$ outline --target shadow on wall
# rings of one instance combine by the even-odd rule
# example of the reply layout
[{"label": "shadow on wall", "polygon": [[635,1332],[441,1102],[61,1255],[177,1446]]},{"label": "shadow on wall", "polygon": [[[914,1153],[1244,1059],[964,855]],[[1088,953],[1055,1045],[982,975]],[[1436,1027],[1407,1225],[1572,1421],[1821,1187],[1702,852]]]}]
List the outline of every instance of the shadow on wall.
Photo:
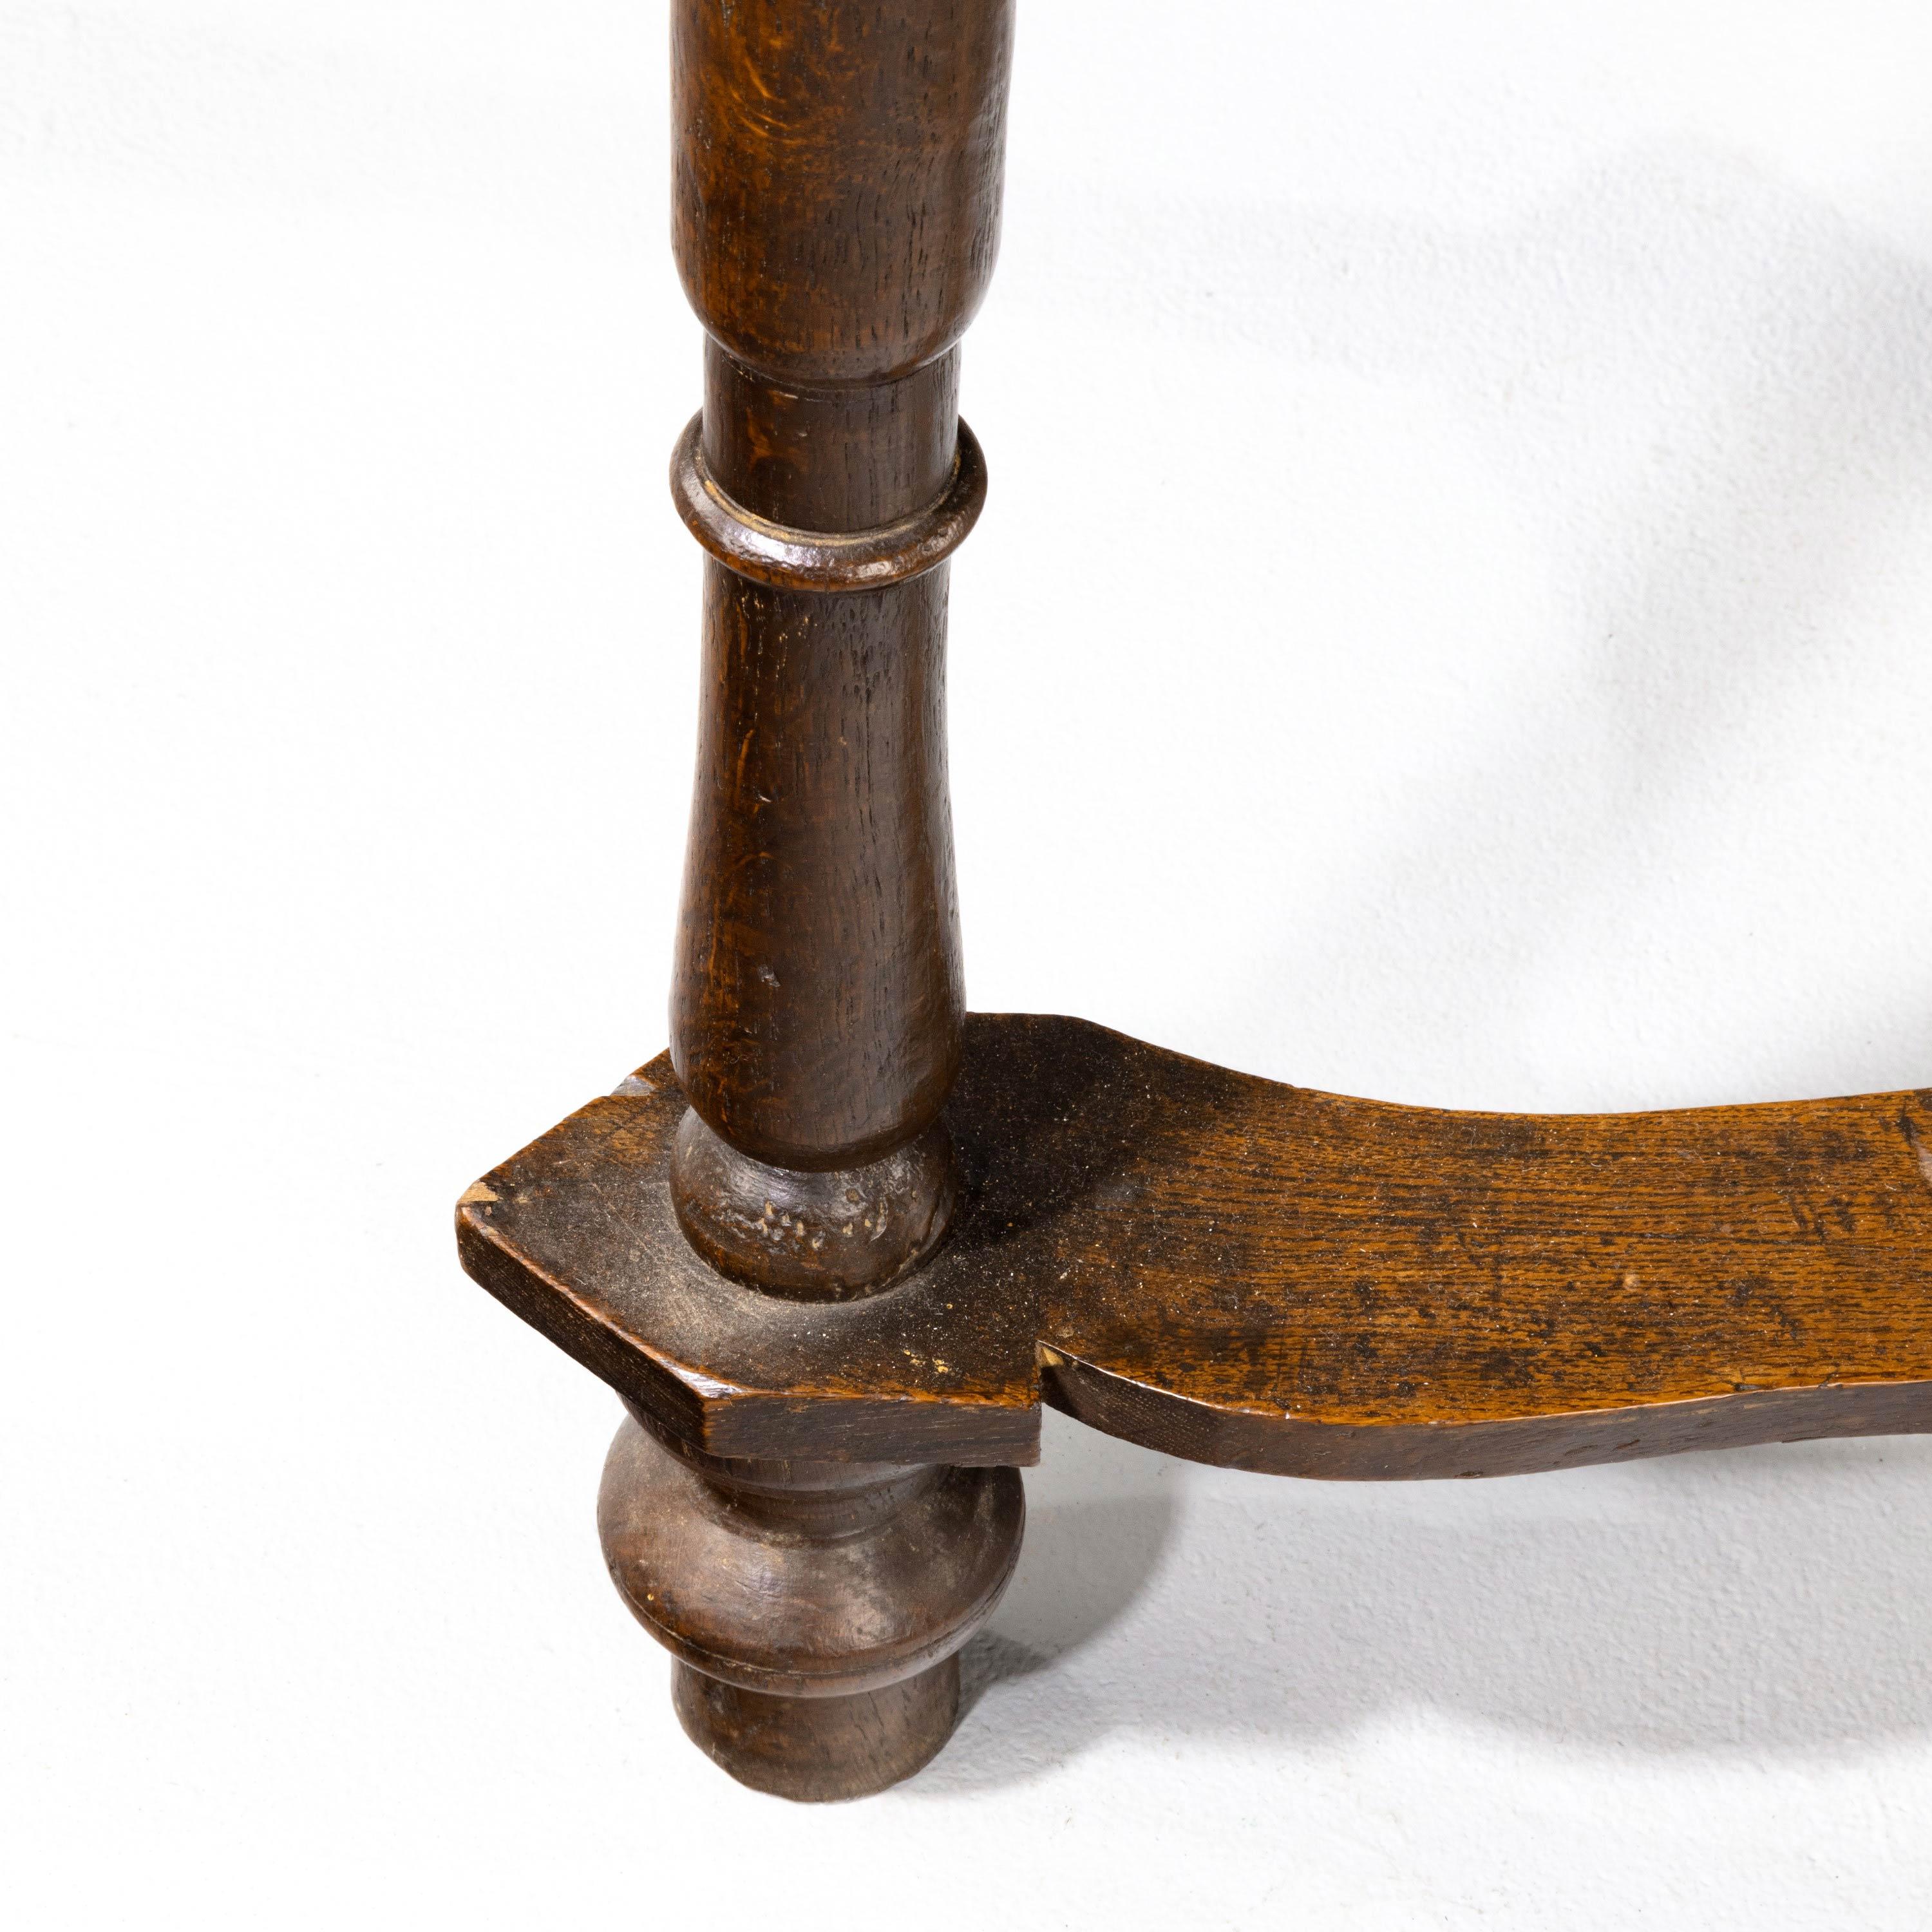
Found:
[{"label": "shadow on wall", "polygon": [[1248,1738],[1292,1752],[1407,1709],[1532,1733],[1586,1750],[1741,1756],[1845,1754],[1932,1729],[1932,1535],[1927,1533],[1932,1442],[1916,1438],[1724,1452],[1614,1469],[1429,1486],[1317,1485],[1198,1470],[1053,1420],[1045,1463],[1028,1477],[1031,1512],[1022,1567],[992,1626],[965,1654],[968,1710],[953,1743],[907,1793],[928,1797],[1022,1780],[1063,1764],[1112,1732]]},{"label": "shadow on wall", "polygon": [[[1593,908],[1628,904],[1696,928],[1703,916],[1694,886],[1672,894],[1672,877],[1718,795],[1775,801],[1802,777],[1776,768],[1780,727],[1801,739],[1820,695],[1870,681],[1886,590],[1922,549],[1932,476],[1932,268],[1743,158],[1688,143],[1632,151],[1559,184],[1548,201],[1491,229],[1305,205],[1282,194],[1241,205],[1066,201],[1053,208],[1034,246],[1054,249],[1069,298],[1114,316],[1148,308],[1151,263],[1180,263],[1214,280],[1214,298],[1158,306],[1164,333],[1257,350],[1282,371],[1341,370],[1385,394],[1414,389],[1451,408],[1545,570],[1554,627],[1527,695],[1478,727],[1460,719],[1461,752],[1409,787],[1410,808],[1354,881],[1317,908],[1300,902],[1229,1003],[1268,1072],[1298,1077],[1285,1058],[1268,1053],[1284,987],[1339,1021],[1387,992],[1391,948],[1426,964],[1412,994],[1475,1038],[1508,1037],[1522,1026],[1553,956],[1559,976]],[[1712,1065],[1633,1073],[1617,1055],[1556,1106],[1642,1106],[1882,1089],[1928,1077],[1928,1010],[1918,961],[1900,948],[1862,969],[1872,1034],[1819,1012],[1801,981],[1783,997],[1786,1024],[1767,1027],[1712,1000],[1702,1024],[1724,1043]],[[1767,854],[1758,873],[1781,904],[1818,894],[1817,856]],[[1442,638],[1422,634],[1406,660],[1376,645],[1394,681],[1441,682]],[[1319,802],[1294,794],[1292,771],[1281,781],[1283,824],[1318,823]],[[1346,631],[1294,641],[1301,652],[1360,651]],[[1862,855],[1913,892],[1904,851]],[[1375,1090],[1391,1099],[1444,1100],[1394,1082]],[[1698,1000],[1708,976],[1681,974],[1685,1000]],[[1276,540],[1296,568],[1292,521]]]},{"label": "shadow on wall", "polygon": [[[1456,932],[1484,874],[1498,882],[1512,942],[1484,958],[1485,976],[1504,968],[1481,1010],[1506,1030],[1519,1018],[1552,934],[1562,944],[1568,910],[1670,870],[1712,783],[1776,790],[1779,775],[1757,767],[1769,713],[1805,714],[1820,691],[1867,675],[1872,622],[1857,607],[1919,543],[1932,478],[1932,268],[1742,158],[1688,145],[1625,154],[1502,230],[1459,232],[1278,207],[1258,212],[1246,243],[1251,298],[1218,303],[1226,326],[1287,361],[1342,365],[1374,380],[1420,381],[1457,400],[1570,608],[1569,638],[1555,640],[1572,698],[1568,728],[1481,746],[1478,761],[1419,796],[1400,841],[1363,881],[1358,932],[1291,926],[1246,995],[1252,1006],[1357,971],[1388,944],[1378,905],[1399,897],[1410,930]],[[1608,1096],[1556,1104],[1648,1106],[1856,1091],[1919,1083],[1931,1066],[1924,974],[1900,958],[1859,1035],[1808,1036],[1803,1001],[1770,1038],[1731,1041],[1736,1088],[1660,1096],[1605,1072]]]}]

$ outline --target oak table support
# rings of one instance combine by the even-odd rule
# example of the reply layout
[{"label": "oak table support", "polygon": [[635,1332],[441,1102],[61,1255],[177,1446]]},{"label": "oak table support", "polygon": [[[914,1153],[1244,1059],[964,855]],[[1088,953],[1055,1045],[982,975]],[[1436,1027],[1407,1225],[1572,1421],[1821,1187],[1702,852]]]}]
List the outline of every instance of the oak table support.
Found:
[{"label": "oak table support", "polygon": [[1011,0],[673,0],[676,260],[706,336],[703,407],[674,452],[672,494],[706,555],[699,741],[668,1051],[476,1183],[458,1208],[463,1264],[484,1287],[616,1389],[628,1412],[607,1462],[598,1517],[608,1566],[626,1603],[674,1655],[674,1705],[692,1738],[744,1783],[798,1799],[860,1796],[914,1773],[944,1744],[957,1712],[959,1648],[991,1612],[1016,1560],[1042,1403],[1168,1454],[1272,1474],[1374,1480],[1521,1473],[1727,1444],[1932,1429],[1932,1093],[1619,1117],[1460,1114],[1320,1095],[1208,1066],[1070,1018],[965,1013],[946,771],[944,694],[947,565],[984,500],[984,462],[958,411],[958,339],[984,293],[997,244]]},{"label": "oak table support", "polygon": [[[669,1154],[670,1199],[685,1238],[718,1274],[754,1292],[831,1304],[886,1290],[945,1240],[959,1200],[956,1155],[940,1117],[959,1066],[964,998],[944,749],[946,562],[984,498],[984,467],[958,416],[958,339],[982,296],[996,248],[1010,0],[929,0],[929,4],[674,0],[675,248],[686,287],[706,332],[704,408],[674,453],[673,494],[706,557],[700,739],[670,1022],[672,1066],[688,1106]],[[944,1742],[957,1712],[957,1648],[990,1610],[1016,1557],[1024,1507],[1011,1469],[717,1457],[647,1418],[621,1432],[607,1470],[599,1521],[612,1574],[639,1618],[680,1655],[676,1706],[693,1738],[743,1780],[795,1798],[850,1797],[909,1774]]]},{"label": "oak table support", "polygon": [[976,446],[958,424],[957,340],[983,296],[997,245],[1011,0],[838,0],[807,8],[781,0],[674,0],[675,252],[686,290],[707,333],[705,406],[673,464],[678,506],[706,550],[703,710],[671,1013],[672,1064],[692,1109],[676,1152],[673,1186],[681,1226],[721,1270],[772,1292],[829,1300],[882,1288],[943,1240],[957,1196],[953,1160],[938,1117],[957,1073],[964,1000],[944,741],[946,556],[970,529],[985,489]]}]

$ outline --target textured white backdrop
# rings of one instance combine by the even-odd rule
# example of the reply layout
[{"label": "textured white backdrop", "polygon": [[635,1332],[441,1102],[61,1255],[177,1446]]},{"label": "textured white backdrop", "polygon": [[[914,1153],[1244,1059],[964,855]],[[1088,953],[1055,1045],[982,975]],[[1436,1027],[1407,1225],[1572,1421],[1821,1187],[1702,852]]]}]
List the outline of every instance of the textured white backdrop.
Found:
[{"label": "textured white backdrop", "polygon": [[[8,1264],[0,1354],[0,1873],[22,1927],[578,1926],[1898,1928],[1932,1923],[1932,1442],[1814,1446],[1473,1486],[1327,1489],[1193,1470],[1051,1422],[1021,1576],[972,1664],[980,1700],[932,1772],[878,1802],[806,1813],[740,1792],[681,1742],[656,1653],[602,1576],[590,1517],[614,1400],[458,1275],[447,1223],[464,1184],[659,1046],[694,717],[698,557],[666,500],[666,452],[698,396],[698,338],[669,267],[664,13],[656,0],[0,0],[0,617],[4,620]],[[1068,1010],[1263,1074],[1377,1097],[1492,1108],[1646,1107],[1932,1082],[1932,25],[1906,0],[1028,2],[1021,23],[1004,265],[965,355],[965,406],[991,457],[992,505],[954,572],[954,771],[971,998],[978,1006]]]}]

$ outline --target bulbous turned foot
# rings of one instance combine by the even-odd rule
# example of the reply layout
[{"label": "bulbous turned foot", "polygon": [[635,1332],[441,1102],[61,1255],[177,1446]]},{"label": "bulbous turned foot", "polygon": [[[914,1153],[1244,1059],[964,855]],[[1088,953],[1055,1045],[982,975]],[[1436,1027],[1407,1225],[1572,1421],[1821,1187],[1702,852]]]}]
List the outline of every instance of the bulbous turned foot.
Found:
[{"label": "bulbous turned foot", "polygon": [[668,1436],[634,1412],[620,1429],[608,1457],[598,1507],[600,1538],[613,1580],[635,1616],[680,1660],[674,1699],[687,1733],[729,1773],[754,1788],[798,1800],[836,1800],[876,1792],[919,1770],[943,1745],[958,1714],[957,1652],[991,1613],[1012,1574],[1024,1531],[1024,1492],[1017,1469],[718,1459]]},{"label": "bulbous turned foot", "polygon": [[889,1155],[859,1168],[810,1172],[770,1166],[745,1154],[718,1136],[694,1111],[686,1112],[679,1127],[670,1164],[672,1202],[680,1226],[694,1250],[722,1274],[770,1293],[796,1300],[834,1300],[854,1298],[889,1286],[931,1255],[944,1238],[956,1203],[956,1158],[949,1136],[937,1121]]}]

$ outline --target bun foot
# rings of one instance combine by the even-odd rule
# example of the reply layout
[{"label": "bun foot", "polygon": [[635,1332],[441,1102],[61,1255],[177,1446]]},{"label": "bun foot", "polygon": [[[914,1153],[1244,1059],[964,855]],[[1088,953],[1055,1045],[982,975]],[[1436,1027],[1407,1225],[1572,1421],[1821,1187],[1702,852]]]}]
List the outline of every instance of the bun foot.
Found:
[{"label": "bun foot", "polygon": [[599,1532],[611,1577],[634,1616],[677,1659],[673,1697],[684,1730],[716,1762],[748,1786],[790,1798],[819,1802],[878,1792],[920,1770],[944,1745],[958,1714],[958,1651],[992,1612],[1016,1564],[1023,1532],[1024,1490],[1016,1468],[716,1458],[640,1421],[635,1411],[612,1443],[599,1499]]}]

